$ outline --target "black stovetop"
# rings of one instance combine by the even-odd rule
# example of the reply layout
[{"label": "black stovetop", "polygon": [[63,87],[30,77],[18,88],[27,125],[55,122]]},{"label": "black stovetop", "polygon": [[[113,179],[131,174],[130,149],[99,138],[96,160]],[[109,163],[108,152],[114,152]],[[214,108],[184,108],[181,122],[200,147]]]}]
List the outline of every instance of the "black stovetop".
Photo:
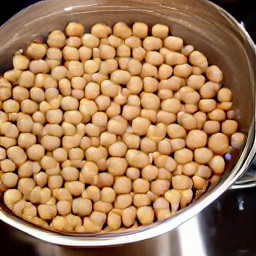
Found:
[{"label": "black stovetop", "polygon": [[[189,250],[188,254],[179,252],[171,255],[180,256],[207,256],[251,256],[256,255],[256,187],[236,190],[228,190],[219,198],[197,215],[197,222],[199,223],[201,232],[201,238],[204,248],[203,253],[192,254],[197,245]],[[47,245],[34,239],[31,239],[21,232],[13,232],[16,230],[0,221],[0,256],[51,256],[70,255],[70,251],[65,253],[55,249],[47,250]],[[213,2],[221,6],[234,16],[239,22],[243,22],[245,27],[256,43],[256,10],[253,5],[254,1],[244,0],[214,0]],[[9,0],[1,7],[0,24],[4,23],[11,16],[23,8],[37,1],[29,0]],[[134,256],[144,254],[137,254],[133,247],[125,246],[120,254],[120,248],[98,250],[90,249],[83,251],[78,251],[73,255],[103,255],[107,256],[124,255]],[[156,256],[170,256],[166,249],[164,254],[156,254]],[[144,255],[148,255],[147,246],[143,248],[145,252]],[[251,165],[251,170],[255,169],[255,165]],[[142,246],[139,242],[135,247]]]}]

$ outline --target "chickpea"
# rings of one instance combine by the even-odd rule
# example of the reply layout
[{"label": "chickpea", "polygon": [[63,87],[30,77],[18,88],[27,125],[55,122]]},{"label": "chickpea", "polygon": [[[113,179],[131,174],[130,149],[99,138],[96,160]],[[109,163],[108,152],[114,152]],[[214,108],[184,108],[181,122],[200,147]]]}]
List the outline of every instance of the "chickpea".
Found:
[{"label": "chickpea", "polygon": [[14,162],[15,164],[19,165],[25,162],[27,158],[27,156],[24,150],[21,148],[17,146],[13,146],[7,149],[7,154],[8,158]]},{"label": "chickpea", "polygon": [[111,133],[118,135],[122,135],[126,132],[127,126],[128,125],[127,120],[123,118],[124,117],[118,115],[112,118],[108,121],[108,131]]},{"label": "chickpea", "polygon": [[20,133],[18,139],[18,145],[23,148],[28,148],[36,143],[36,136],[34,134],[28,133]]},{"label": "chickpea", "polygon": [[101,192],[99,188],[98,187],[94,185],[92,185],[88,186],[84,191],[83,189],[82,196],[84,198],[89,199],[93,201],[94,202],[95,202],[100,200],[100,195],[101,197],[100,192]]},{"label": "chickpea", "polygon": [[104,187],[100,192],[100,200],[104,202],[114,203],[113,202],[115,201],[116,195],[116,191],[112,188],[108,187]]},{"label": "chickpea", "polygon": [[195,149],[194,154],[195,161],[200,164],[206,164],[211,160],[213,156],[213,152],[209,149],[205,147],[201,147],[203,148],[199,148]]},{"label": "chickpea", "polygon": [[176,114],[181,110],[181,104],[179,100],[174,98],[170,98],[172,99],[169,99],[162,101],[161,105],[161,109],[168,112]]},{"label": "chickpea", "polygon": [[123,39],[129,38],[132,34],[132,30],[131,29],[128,25],[123,22],[117,22],[113,27],[113,35],[119,37]]},{"label": "chickpea", "polygon": [[137,217],[138,219],[142,225],[148,225],[152,223],[153,223],[154,219],[154,212],[151,206],[141,206],[143,207],[139,207],[137,211]]},{"label": "chickpea", "polygon": [[193,66],[197,66],[201,68],[206,68],[208,67],[208,63],[207,59],[204,55],[204,54],[200,52],[195,50],[196,51],[191,52],[189,56],[189,60],[190,62]]},{"label": "chickpea", "polygon": [[21,192],[17,189],[8,189],[4,194],[4,202],[10,210],[11,208],[12,210],[12,206],[13,207],[15,203],[19,202],[22,198],[22,196]]},{"label": "chickpea", "polygon": [[128,164],[126,159],[117,157],[110,157],[108,160],[108,172],[113,175],[115,176],[119,176],[124,174],[126,172]]},{"label": "chickpea", "polygon": [[174,159],[177,163],[181,164],[185,164],[192,161],[193,157],[193,152],[190,150],[186,148],[181,148],[183,149],[180,149],[174,152]]},{"label": "chickpea", "polygon": [[224,110],[220,109],[214,109],[212,112],[208,113],[209,120],[210,119],[216,121],[221,121],[219,122],[226,120],[226,114]]},{"label": "chickpea", "polygon": [[149,164],[149,157],[144,153],[140,151],[132,149],[129,149],[126,154],[126,158],[130,166],[140,168],[142,168]]},{"label": "chickpea", "polygon": [[118,194],[114,203],[114,207],[118,209],[124,209],[130,207],[132,203],[132,196],[129,194],[120,194],[119,196]]},{"label": "chickpea", "polygon": [[203,128],[204,132],[206,132],[208,134],[212,134],[216,133],[220,131],[220,127],[221,127],[219,122],[217,121],[211,120],[207,120],[204,124]]},{"label": "chickpea", "polygon": [[170,187],[170,181],[166,180],[158,179],[155,180],[151,182],[150,190],[155,194],[160,196],[164,194]]},{"label": "chickpea", "polygon": [[141,61],[143,60],[146,54],[146,50],[142,47],[137,47],[132,49],[132,54],[133,58],[138,60]]},{"label": "chickpea", "polygon": [[141,174],[143,179],[148,180],[146,181],[151,181],[157,178],[158,174],[158,170],[159,171],[157,167],[153,165],[147,165],[149,166],[145,166],[142,170]]},{"label": "chickpea", "polygon": [[47,43],[50,47],[61,48],[65,45],[65,42],[66,38],[63,32],[59,30],[54,30],[48,35],[47,42]]},{"label": "chickpea", "polygon": [[110,203],[101,201],[98,201],[94,203],[93,206],[93,210],[96,211],[104,213],[106,213],[110,212],[113,207],[114,206]]},{"label": "chickpea", "polygon": [[214,174],[222,174],[225,170],[225,161],[223,157],[221,156],[216,155],[214,156],[213,157],[209,163],[209,167],[213,170]]},{"label": "chickpea", "polygon": [[46,135],[42,137],[41,142],[42,146],[48,151],[52,151],[60,147],[61,141],[59,137],[48,135]]},{"label": "chickpea", "polygon": [[243,144],[245,139],[245,135],[243,133],[238,132],[234,133],[231,137],[231,143],[232,147],[236,148],[237,149],[241,148],[241,147]]},{"label": "chickpea", "polygon": [[143,151],[145,153],[151,153],[156,151],[157,147],[156,142],[153,140],[149,138],[145,137],[141,139],[140,143],[140,147],[141,151]]},{"label": "chickpea", "polygon": [[[114,178],[112,174],[105,172],[103,172],[98,175],[98,182],[96,183],[99,188],[109,187],[113,185],[114,183]],[[113,169],[112,170],[113,172]]]},{"label": "chickpea", "polygon": [[157,113],[157,122],[159,122],[163,123],[168,126],[170,124],[175,122],[176,120],[176,114],[172,113],[170,113],[166,111],[159,110]]},{"label": "chickpea", "polygon": [[109,146],[109,154],[114,157],[121,157],[125,156],[127,149],[127,147],[125,143],[121,141],[118,141]]},{"label": "chickpea", "polygon": [[152,109],[157,110],[160,106],[160,100],[155,94],[151,93],[144,93],[141,98],[141,104],[143,108]]},{"label": "chickpea", "polygon": [[110,229],[112,230],[116,230],[120,228],[121,226],[121,221],[122,223],[121,217],[120,215],[114,212],[110,211],[107,218],[107,223]]},{"label": "chickpea", "polygon": [[139,179],[134,180],[132,186],[134,192],[138,194],[138,193],[143,194],[148,192],[150,188],[150,184],[149,181],[145,180],[141,178],[137,178]]},{"label": "chickpea", "polygon": [[8,172],[1,175],[1,181],[5,187],[6,186],[8,188],[12,188],[16,186],[18,181],[18,175],[12,172]]},{"label": "chickpea", "polygon": [[141,70],[140,76],[141,78],[150,77],[156,77],[158,72],[157,69],[158,68],[153,65],[149,63],[145,63],[147,62],[143,63],[142,68],[142,72]]},{"label": "chickpea", "polygon": [[115,83],[116,84],[127,84],[131,76],[129,72],[122,70],[118,70],[120,69],[116,70],[112,73],[111,74],[111,81]]},{"label": "chickpea", "polygon": [[188,78],[191,75],[192,71],[192,66],[188,65],[190,64],[185,63],[184,64],[176,65],[173,70],[173,74],[178,77],[184,78]]},{"label": "chickpea", "polygon": [[215,154],[219,154],[222,155],[226,153],[227,153],[229,146],[229,139],[226,134],[220,133],[215,133],[209,137],[208,144],[209,149],[213,151]]},{"label": "chickpea", "polygon": [[230,102],[232,99],[232,93],[230,89],[226,88],[221,88],[218,93],[217,97],[219,102]]},{"label": "chickpea", "polygon": [[203,112],[212,112],[215,108],[216,110],[216,101],[213,99],[202,99],[199,101],[199,105],[198,105],[200,110]]},{"label": "chickpea", "polygon": [[[200,88],[202,88],[205,83],[205,77],[202,75],[195,75],[194,74],[190,75],[187,79],[187,85],[195,89],[196,90],[200,90]],[[206,82],[209,83],[211,84],[211,82]]]},{"label": "chickpea", "polygon": [[91,34],[86,33],[86,35],[85,33],[82,37],[82,42],[84,46],[93,49],[91,48],[96,48],[98,47],[100,42],[99,40],[100,39],[95,36]]},{"label": "chickpea", "polygon": [[26,70],[29,66],[29,59],[25,56],[21,54],[15,54],[13,58],[13,65],[14,69],[21,70]]},{"label": "chickpea", "polygon": [[130,207],[124,209],[122,215],[122,221],[125,227],[130,227],[135,223],[136,215],[136,208],[134,206],[130,206]]},{"label": "chickpea", "polygon": [[139,38],[143,38],[147,37],[148,33],[148,27],[145,23],[139,22],[135,22],[132,27],[132,29],[133,35],[137,36]]},{"label": "chickpea", "polygon": [[[4,158],[6,158],[6,150],[4,148],[0,147],[0,160],[8,160]],[[2,161],[1,164],[2,166]],[[2,167],[1,166],[1,168],[2,168]]]},{"label": "chickpea", "polygon": [[223,79],[223,74],[221,70],[218,66],[214,65],[209,66],[206,70],[206,75],[209,80],[216,83],[220,83]]},{"label": "chickpea", "polygon": [[18,113],[20,108],[20,106],[18,102],[14,100],[10,99],[9,99],[5,101],[4,100],[2,107],[5,113]]},{"label": "chickpea", "polygon": [[116,194],[126,194],[130,193],[132,188],[132,184],[130,179],[126,177],[116,177],[113,188]]},{"label": "chickpea", "polygon": [[167,131],[168,135],[171,139],[184,138],[185,138],[187,134],[186,131],[181,125],[177,124],[171,124],[167,126]]},{"label": "chickpea", "polygon": [[92,204],[91,200],[82,198],[83,197],[77,197],[79,198],[75,198],[72,203],[72,210],[74,214],[76,214],[81,217],[88,216],[92,211]]},{"label": "chickpea", "polygon": [[189,131],[186,139],[186,143],[187,145],[190,149],[194,149],[204,147],[207,143],[207,135],[204,131],[200,130],[193,130]]}]

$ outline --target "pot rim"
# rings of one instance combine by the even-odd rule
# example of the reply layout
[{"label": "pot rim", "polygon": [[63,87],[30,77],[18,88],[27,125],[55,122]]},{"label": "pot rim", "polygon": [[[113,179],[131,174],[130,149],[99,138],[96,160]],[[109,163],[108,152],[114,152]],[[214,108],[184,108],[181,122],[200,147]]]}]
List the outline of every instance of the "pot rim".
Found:
[{"label": "pot rim", "polygon": [[[197,214],[216,199],[224,192],[245,172],[252,160],[256,151],[256,145],[255,132],[256,128],[255,123],[255,108],[254,111],[254,117],[251,123],[250,128],[245,145],[238,160],[234,165],[232,171],[220,179],[220,181],[209,191],[195,202],[186,207],[170,218],[160,222],[134,230],[125,231],[123,232],[95,234],[70,234],[46,230],[36,226],[9,213],[0,206],[0,220],[32,236],[47,242],[59,245],[86,247],[111,246],[131,243],[155,237],[161,235],[174,229]],[[238,22],[232,15],[214,3],[207,1],[207,4],[211,5],[219,10],[222,14],[233,22],[244,36],[250,45],[254,50],[254,44],[252,39],[246,30]],[[56,0],[47,0],[49,1],[35,3],[27,7],[20,11],[2,25],[2,27],[14,20],[22,14],[30,12],[32,8],[36,8]],[[159,3],[158,5],[164,8],[164,4]],[[206,3],[206,0],[199,0],[202,2]]]}]

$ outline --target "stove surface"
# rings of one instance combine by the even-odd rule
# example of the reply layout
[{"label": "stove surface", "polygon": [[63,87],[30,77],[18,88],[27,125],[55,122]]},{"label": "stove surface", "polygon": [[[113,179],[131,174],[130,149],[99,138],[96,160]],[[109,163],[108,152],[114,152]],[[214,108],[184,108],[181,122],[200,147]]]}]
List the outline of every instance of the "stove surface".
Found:
[{"label": "stove surface", "polygon": [[[56,246],[42,242],[23,233],[18,231],[2,222],[0,222],[0,256],[56,256],[102,256],[100,255],[109,256],[135,256],[139,255],[154,256],[250,256],[256,255],[256,187],[234,190],[229,190],[211,204],[200,213],[183,224],[175,230],[159,237],[145,241],[123,246],[100,249],[78,249]],[[238,21],[243,23],[245,27],[256,43],[256,13],[253,7],[253,1],[241,0],[214,0],[213,2],[221,6],[234,16]],[[11,16],[23,8],[37,1],[29,0],[9,0],[5,2],[5,6],[1,6],[0,24],[4,23]],[[250,172],[253,176],[256,171],[255,165],[251,165]]]}]

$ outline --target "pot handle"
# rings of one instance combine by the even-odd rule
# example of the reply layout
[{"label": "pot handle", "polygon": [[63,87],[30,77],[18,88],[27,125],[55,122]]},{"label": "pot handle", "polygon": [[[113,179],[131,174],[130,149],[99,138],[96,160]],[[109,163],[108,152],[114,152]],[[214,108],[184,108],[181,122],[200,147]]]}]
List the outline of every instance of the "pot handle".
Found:
[{"label": "pot handle", "polygon": [[253,160],[247,171],[232,185],[230,189],[240,189],[256,187],[256,155],[255,155]]}]

